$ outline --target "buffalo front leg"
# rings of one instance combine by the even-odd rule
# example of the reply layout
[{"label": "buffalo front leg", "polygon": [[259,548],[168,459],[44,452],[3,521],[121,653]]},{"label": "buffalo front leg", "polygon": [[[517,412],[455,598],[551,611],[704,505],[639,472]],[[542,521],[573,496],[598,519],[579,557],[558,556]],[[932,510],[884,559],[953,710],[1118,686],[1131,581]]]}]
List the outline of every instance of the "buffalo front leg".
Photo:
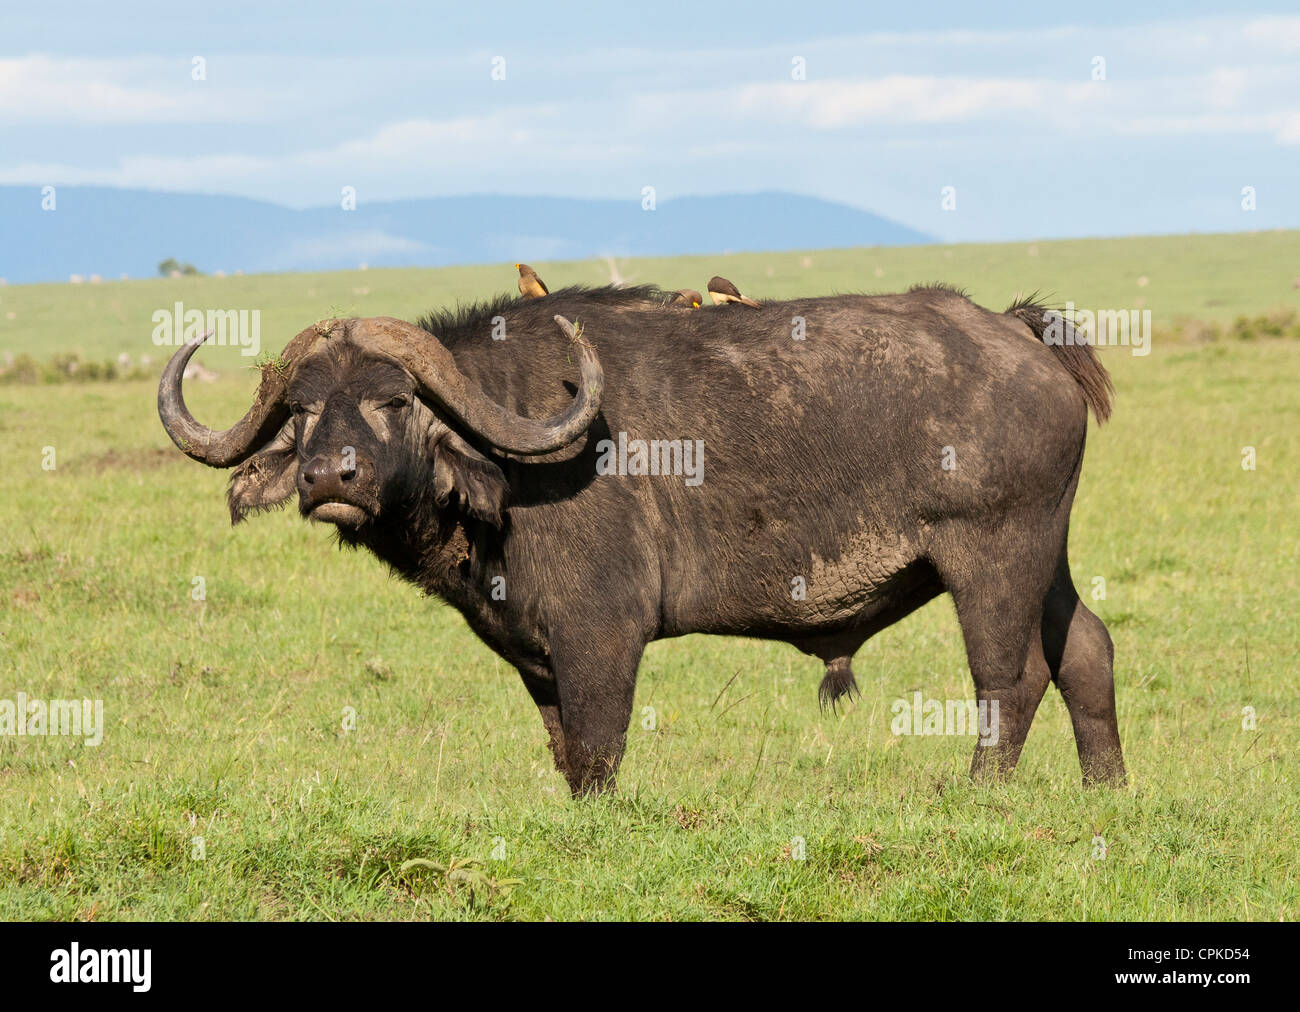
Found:
[{"label": "buffalo front leg", "polygon": [[524,684],[539,711],[549,737],[548,744],[558,770],[567,777],[564,737],[560,714],[560,701],[555,679],[549,670],[539,666],[518,669]]},{"label": "buffalo front leg", "polygon": [[574,796],[610,791],[626,745],[626,734],[632,711],[637,670],[645,644],[641,638],[617,640],[606,633],[582,644],[552,645],[552,659],[559,699],[559,715],[564,761],[556,763],[567,780]]}]

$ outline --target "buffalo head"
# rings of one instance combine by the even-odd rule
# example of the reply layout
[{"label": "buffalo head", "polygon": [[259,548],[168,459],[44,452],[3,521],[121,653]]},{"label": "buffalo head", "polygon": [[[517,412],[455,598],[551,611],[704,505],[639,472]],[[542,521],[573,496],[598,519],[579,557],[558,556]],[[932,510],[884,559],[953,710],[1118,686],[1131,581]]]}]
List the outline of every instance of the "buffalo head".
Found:
[{"label": "buffalo head", "polygon": [[280,505],[297,491],[302,515],[356,532],[398,506],[430,493],[440,507],[448,504],[453,491],[465,512],[499,526],[508,488],[501,470],[465,437],[503,452],[524,455],[548,454],[577,440],[597,416],[603,391],[603,372],[594,351],[562,316],[553,318],[578,348],[582,382],[574,399],[564,412],[543,421],[520,416],[492,400],[457,368],[450,353],[429,331],[386,317],[324,321],[299,333],[276,360],[265,366],[255,401],[244,417],[230,429],[216,432],[198,423],[187,410],[182,393],[183,370],[202,339],[179,349],[163,371],[158,394],[159,415],[174,443],[191,458],[213,467],[235,467],[228,494],[234,523],[251,512]]}]

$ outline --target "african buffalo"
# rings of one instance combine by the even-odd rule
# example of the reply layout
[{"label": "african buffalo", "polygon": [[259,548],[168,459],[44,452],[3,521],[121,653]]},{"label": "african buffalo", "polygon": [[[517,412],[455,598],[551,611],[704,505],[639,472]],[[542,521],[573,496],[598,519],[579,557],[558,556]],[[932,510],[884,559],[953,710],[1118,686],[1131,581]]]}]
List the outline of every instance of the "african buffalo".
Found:
[{"label": "african buffalo", "polygon": [[543,717],[555,760],[575,794],[609,786],[624,750],[639,660],[650,640],[701,632],[782,640],[824,660],[823,704],[856,690],[850,659],[868,638],[947,590],[955,602],[978,700],[998,703],[998,744],[976,748],[971,774],[997,777],[1013,770],[1048,680],[1056,681],[1070,713],[1085,782],[1124,781],[1114,699],[1111,639],[1072,586],[1066,550],[1069,516],[1083,461],[1088,406],[1101,421],[1109,414],[1110,380],[1092,351],[1036,301],[1022,299],[1000,315],[938,285],[898,294],[770,301],[755,309],[668,310],[658,288],[570,288],[529,300],[510,297],[432,314],[414,325],[389,318],[328,320],[303,330],[263,372],[255,403],[234,428],[216,433],[193,420],[181,396],[181,375],[197,344],[179,349],[162,374],[158,401],[163,425],[184,453],[212,467],[234,468],[227,497],[233,522],[298,495],[301,515],[334,524],[342,544],[363,545],[407,579],[458,608],[478,635],[517,670]]}]

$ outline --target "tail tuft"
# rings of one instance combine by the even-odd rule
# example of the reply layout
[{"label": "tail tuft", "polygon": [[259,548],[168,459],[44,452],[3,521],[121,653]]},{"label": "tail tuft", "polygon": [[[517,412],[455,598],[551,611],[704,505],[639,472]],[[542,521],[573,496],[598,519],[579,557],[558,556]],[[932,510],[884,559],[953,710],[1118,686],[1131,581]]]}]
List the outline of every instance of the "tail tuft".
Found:
[{"label": "tail tuft", "polygon": [[819,686],[818,692],[819,704],[824,711],[828,706],[835,712],[837,700],[846,695],[852,697],[860,694],[849,659],[841,657],[828,662],[825,675]]},{"label": "tail tuft", "polygon": [[[1034,335],[1051,349],[1079,385],[1090,408],[1099,423],[1105,422],[1110,414],[1114,388],[1108,373],[1098,358],[1090,343],[1082,339],[1076,339],[1074,327],[1056,310],[1045,304],[1036,293],[1017,300],[1005,310],[1005,314],[1014,316],[1029,326]],[[1059,327],[1059,334],[1048,335],[1050,326]]]}]

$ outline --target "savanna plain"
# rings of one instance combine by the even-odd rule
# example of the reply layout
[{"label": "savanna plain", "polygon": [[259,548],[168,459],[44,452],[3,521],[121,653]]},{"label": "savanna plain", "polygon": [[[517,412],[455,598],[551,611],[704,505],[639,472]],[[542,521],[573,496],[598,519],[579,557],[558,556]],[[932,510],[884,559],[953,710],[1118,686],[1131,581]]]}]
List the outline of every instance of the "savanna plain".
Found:
[{"label": "savanna plain", "polygon": [[[1118,712],[1131,782],[1124,790],[1083,789],[1066,709],[1050,688],[1012,780],[977,786],[967,776],[974,738],[893,734],[894,700],[974,695],[951,602],[945,596],[868,642],[854,662],[863,695],[833,713],[817,707],[820,664],[785,645],[697,636],[652,644],[643,661],[618,793],[575,803],[552,766],[540,720],[517,675],[472,635],[458,613],[393,578],[370,556],[337,549],[327,529],[302,522],[292,507],[230,528],[222,473],[186,461],[162,432],[153,399],[165,349],[153,346],[151,313],[174,306],[260,308],[262,347],[272,353],[311,321],[342,314],[414,317],[431,308],[515,288],[512,266],[0,286],[0,676],[0,699],[102,699],[104,740],[0,735],[0,917],[11,919],[882,919],[1293,919],[1300,910],[1295,845],[1300,824],[1300,587],[1300,232],[795,252],[619,262],[624,278],[698,290],[717,272],[758,298],[902,289],[915,282],[949,281],[994,310],[1033,290],[1084,309],[1149,308],[1156,331],[1148,353],[1102,348],[1118,392],[1111,422],[1091,431],[1069,544],[1076,584],[1115,639]],[[191,409],[219,428],[242,415],[257,384],[251,358],[217,347],[198,355],[216,378],[187,385]],[[551,287],[608,280],[607,265],[592,261],[535,264]]]}]

